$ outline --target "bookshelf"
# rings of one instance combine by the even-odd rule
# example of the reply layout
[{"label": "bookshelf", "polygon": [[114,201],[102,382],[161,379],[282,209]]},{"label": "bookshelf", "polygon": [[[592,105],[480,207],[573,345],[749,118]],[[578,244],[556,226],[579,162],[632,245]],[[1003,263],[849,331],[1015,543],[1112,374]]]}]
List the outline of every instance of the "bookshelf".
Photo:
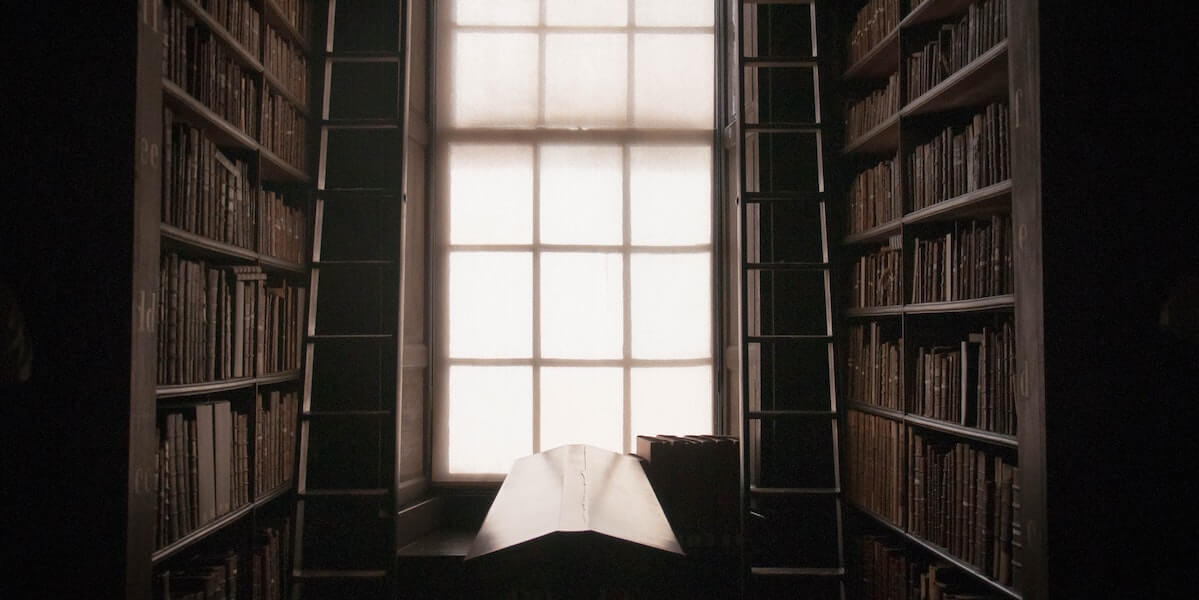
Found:
[{"label": "bookshelf", "polygon": [[135,516],[150,534],[147,544],[130,545],[130,561],[137,560],[146,579],[130,586],[130,597],[187,598],[196,593],[212,598],[237,597],[266,600],[285,597],[290,584],[300,397],[304,371],[302,356],[308,298],[313,176],[310,155],[310,0],[172,0],[140,6],[139,55],[139,120],[158,125],[145,143],[161,175],[139,186],[138,212],[158,225],[142,224],[136,245],[158,265],[151,290],[153,340],[140,353],[153,361],[151,397],[134,403],[134,412],[151,424],[133,444],[132,461],[146,466],[149,507]]},{"label": "bookshelf", "polygon": [[840,252],[846,269],[842,323],[845,343],[847,495],[859,532],[851,546],[859,571],[849,578],[850,589],[862,597],[887,597],[938,581],[942,589],[999,598],[1038,597],[1039,582],[1021,568],[1032,556],[1024,552],[1020,467],[1028,452],[1025,441],[1038,433],[1016,396],[1017,365],[1025,366],[1017,338],[1028,337],[1031,324],[1019,316],[1023,306],[1037,300],[1018,288],[1015,275],[1031,257],[1013,258],[1012,230],[1026,217],[1013,218],[1016,181],[1013,171],[1008,5],[1022,0],[874,0],[852,4],[842,16],[847,42],[841,85],[845,99],[846,142],[840,155],[845,188]]}]

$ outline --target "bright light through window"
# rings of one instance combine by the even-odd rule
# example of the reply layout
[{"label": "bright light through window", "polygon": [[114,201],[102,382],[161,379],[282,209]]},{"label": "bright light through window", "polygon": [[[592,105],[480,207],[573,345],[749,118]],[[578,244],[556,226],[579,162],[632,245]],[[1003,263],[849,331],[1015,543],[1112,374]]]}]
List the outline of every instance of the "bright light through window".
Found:
[{"label": "bright light through window", "polygon": [[433,477],[440,482],[501,479],[516,458],[565,444],[582,443],[627,453],[639,434],[711,434],[713,425],[712,190],[714,107],[714,0],[454,0],[441,3],[438,19],[438,129],[440,306]]}]

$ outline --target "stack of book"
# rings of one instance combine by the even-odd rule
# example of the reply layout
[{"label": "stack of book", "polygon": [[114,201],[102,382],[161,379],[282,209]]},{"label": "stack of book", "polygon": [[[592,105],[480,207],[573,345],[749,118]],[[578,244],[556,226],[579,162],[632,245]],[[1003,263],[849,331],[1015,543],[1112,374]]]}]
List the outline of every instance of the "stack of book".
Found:
[{"label": "stack of book", "polygon": [[258,193],[248,178],[248,163],[225,155],[202,130],[176,120],[170,108],[164,108],[164,135],[162,209],[162,222],[207,238],[243,248],[255,249],[254,226]]},{"label": "stack of book", "polygon": [[904,425],[897,421],[851,409],[848,413],[848,497],[854,502],[899,527],[903,526],[906,509],[905,478]]},{"label": "stack of book", "polygon": [[989,220],[955,221],[952,232],[930,239],[915,238],[913,266],[912,303],[973,299],[1012,293],[1013,289],[1011,219],[1006,215],[992,215]]},{"label": "stack of book", "polygon": [[688,555],[710,556],[734,553],[738,547],[739,513],[739,446],[736,437],[708,435],[638,435],[634,454],[642,459],[647,476],[679,542]]},{"label": "stack of book", "polygon": [[267,72],[275,76],[286,90],[298,99],[301,105],[308,106],[307,96],[308,83],[307,76],[308,66],[303,52],[298,45],[291,41],[290,37],[282,35],[271,26],[267,31],[267,36],[264,51],[264,66]]},{"label": "stack of book", "polygon": [[255,395],[255,495],[264,495],[291,481],[294,471],[297,420],[298,414],[298,394],[294,391],[271,390],[267,392],[260,391]]},{"label": "stack of book", "polygon": [[853,65],[866,55],[895,29],[897,28],[900,20],[900,0],[869,0],[858,12],[849,33],[848,52],[848,64]]},{"label": "stack of book", "polygon": [[1015,372],[1014,351],[1014,328],[1010,319],[1006,319],[996,328],[985,327],[982,332],[969,334],[966,340],[951,346],[920,347],[917,352],[912,412],[919,415],[1013,436],[1016,432],[1016,419],[1014,385]]},{"label": "stack of book", "polygon": [[984,109],[974,114],[964,127],[947,127],[926,143],[917,146],[905,156],[912,210],[918,210],[990,185],[1010,179],[1009,110],[1006,102],[988,104]]},{"label": "stack of book", "polygon": [[903,296],[902,289],[903,278],[902,249],[888,245],[875,252],[862,256],[855,262],[851,280],[850,307],[855,308],[890,306],[901,304]]},{"label": "stack of book", "polygon": [[913,101],[1002,41],[1007,38],[1006,22],[1007,0],[984,0],[971,5],[959,21],[942,25],[937,31],[936,38],[929,41],[918,50],[905,58],[905,67],[907,75],[907,102]]},{"label": "stack of book", "polygon": [[884,122],[899,111],[900,101],[898,73],[892,73],[888,78],[886,87],[874,91],[861,100],[849,104],[846,110],[846,138],[852,141],[858,138]]},{"label": "stack of book", "polygon": [[307,171],[307,121],[300,109],[292,105],[287,98],[271,89],[267,89],[263,115],[261,142],[268,150],[288,164],[302,171]]},{"label": "stack of book", "polygon": [[900,411],[904,409],[904,386],[902,354],[903,350],[903,337],[886,340],[881,327],[878,323],[872,322],[867,325],[855,325],[850,328],[850,335],[847,367],[849,374],[849,401]]},{"label": "stack of book", "polygon": [[234,409],[228,400],[170,408],[159,415],[157,457],[157,502],[156,547],[164,547],[249,502],[248,416]]},{"label": "stack of book", "polygon": [[900,176],[897,160],[892,158],[877,163],[858,174],[850,184],[849,197],[849,219],[850,233],[858,233],[899,219],[903,213],[899,189]]}]

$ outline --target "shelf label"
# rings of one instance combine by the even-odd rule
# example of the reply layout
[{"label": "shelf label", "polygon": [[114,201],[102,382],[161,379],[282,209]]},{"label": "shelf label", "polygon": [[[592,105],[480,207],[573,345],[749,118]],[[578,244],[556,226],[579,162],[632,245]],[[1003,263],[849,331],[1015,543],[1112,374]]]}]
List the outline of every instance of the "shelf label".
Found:
[{"label": "shelf label", "polygon": [[139,11],[142,23],[158,34],[161,21],[160,13],[162,2],[157,0],[142,0],[139,4]]},{"label": "shelf label", "polygon": [[153,333],[156,331],[157,291],[151,292],[147,303],[147,290],[139,290],[135,309],[136,313],[135,319],[137,333]]},{"label": "shelf label", "polygon": [[155,172],[159,169],[160,157],[160,151],[158,143],[150,141],[149,137],[142,135],[139,140],[138,162],[140,167],[148,167]]}]

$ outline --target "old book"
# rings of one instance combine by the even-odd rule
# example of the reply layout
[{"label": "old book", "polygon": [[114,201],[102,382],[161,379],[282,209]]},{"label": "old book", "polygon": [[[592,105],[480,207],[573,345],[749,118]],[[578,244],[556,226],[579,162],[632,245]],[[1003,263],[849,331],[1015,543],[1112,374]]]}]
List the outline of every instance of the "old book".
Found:
[{"label": "old book", "polygon": [[215,458],[214,440],[215,442],[213,405],[209,404],[199,404],[194,408],[195,416],[196,475],[197,515],[197,525],[201,526],[214,520],[218,514],[217,507]]},{"label": "old book", "polygon": [[233,508],[232,488],[233,456],[233,441],[232,412],[230,402],[223,401],[212,404],[214,431],[213,439],[214,457],[214,487],[216,516],[227,514]]}]

